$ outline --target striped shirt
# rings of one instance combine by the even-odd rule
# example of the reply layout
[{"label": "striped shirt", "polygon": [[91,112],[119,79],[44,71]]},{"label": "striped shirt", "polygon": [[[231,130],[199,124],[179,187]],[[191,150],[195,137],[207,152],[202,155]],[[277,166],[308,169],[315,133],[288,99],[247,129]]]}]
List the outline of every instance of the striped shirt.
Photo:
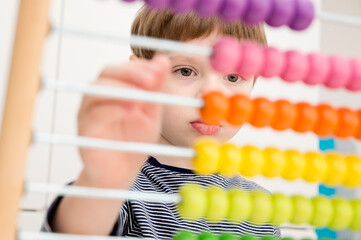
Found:
[{"label": "striped shirt", "polygon": [[[126,201],[120,211],[119,217],[113,229],[111,235],[118,236],[145,237],[159,239],[171,239],[178,230],[187,230],[196,233],[207,231],[217,234],[227,232],[241,235],[244,234],[251,234],[257,236],[271,235],[280,238],[280,233],[279,229],[270,224],[264,224],[260,225],[245,221],[241,223],[232,223],[224,219],[219,222],[213,222],[207,221],[203,218],[196,221],[184,220],[179,214],[174,204],[137,201]],[[203,186],[217,186],[223,189],[228,189],[236,187],[240,188],[246,191],[257,190],[265,190],[255,183],[247,180],[239,176],[232,178],[228,178],[217,174],[213,175],[202,176],[195,174],[192,170],[160,164],[155,158],[150,157],[139,173],[131,189],[132,191],[152,192],[167,193],[171,194],[178,193],[179,187],[186,183],[197,183]],[[48,223],[51,219],[61,199],[59,197],[49,209],[46,221],[43,227],[43,231],[51,231]]]}]

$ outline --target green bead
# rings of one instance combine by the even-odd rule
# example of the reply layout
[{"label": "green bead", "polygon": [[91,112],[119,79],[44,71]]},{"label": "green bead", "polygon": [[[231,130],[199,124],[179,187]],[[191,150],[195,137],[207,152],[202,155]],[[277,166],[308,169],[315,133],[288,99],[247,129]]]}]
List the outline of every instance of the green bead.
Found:
[{"label": "green bead", "polygon": [[206,213],[205,214],[205,218],[210,221],[219,221],[227,216],[229,205],[228,197],[227,192],[217,187],[209,187],[207,191],[207,197],[208,201]]},{"label": "green bead", "polygon": [[351,200],[351,202],[352,207],[354,216],[353,215],[353,220],[351,221],[350,228],[351,229],[355,231],[361,231],[361,200],[355,199]]},{"label": "green bead", "polygon": [[259,239],[261,240],[276,240],[276,238],[272,236],[264,236]]},{"label": "green bead", "polygon": [[290,220],[291,223],[296,224],[300,224],[309,223],[313,213],[313,206],[311,200],[303,196],[299,195],[296,195],[291,197],[291,198],[293,205],[293,215]]},{"label": "green bead", "polygon": [[277,193],[279,194],[273,194],[272,196],[273,210],[272,218],[271,216],[270,222],[278,226],[283,223],[288,222],[289,222],[293,214],[293,205],[291,199],[291,198],[284,196],[286,195],[281,194]]},{"label": "green bead", "polygon": [[240,222],[246,220],[249,216],[252,208],[252,204],[250,196],[250,194],[243,191],[239,189],[231,189],[228,194],[229,202],[229,210],[227,218],[231,221],[236,222]]},{"label": "green bead", "polygon": [[182,199],[179,205],[178,204],[178,209],[181,214],[184,218],[195,219],[199,218],[204,216],[207,204],[207,197],[206,192],[200,185],[194,184],[188,184],[181,187],[179,193]]},{"label": "green bead", "polygon": [[337,197],[339,198],[336,198],[332,199],[332,202],[334,210],[334,214],[330,223],[329,222],[329,227],[336,230],[340,230],[348,228],[350,226],[353,216],[353,211],[352,206],[350,202],[342,198]]},{"label": "green bead", "polygon": [[244,235],[240,237],[240,240],[256,240],[259,238],[254,237],[256,236],[248,235]]},{"label": "green bead", "polygon": [[177,232],[173,239],[176,240],[197,240],[197,236],[194,234],[190,232],[186,231],[180,231],[178,232]]},{"label": "green bead", "polygon": [[199,233],[198,240],[218,240],[218,236],[216,236],[216,235],[209,232],[202,232],[200,235]]},{"label": "green bead", "polygon": [[284,237],[286,238],[281,238],[281,240],[294,240],[294,238],[288,237]]},{"label": "green bead", "polygon": [[257,191],[252,191],[250,194],[252,201],[253,205],[252,210],[250,216],[248,220],[255,223],[263,223],[269,221],[270,218],[273,210],[272,208],[272,204],[271,197],[270,195],[262,191],[256,190]]},{"label": "green bead", "polygon": [[219,240],[238,240],[238,237],[233,234],[229,233],[224,233],[220,235]]},{"label": "green bead", "polygon": [[313,216],[310,222],[311,225],[318,227],[323,227],[328,225],[332,219],[332,217],[334,213],[333,206],[331,200],[325,197],[321,196],[317,196],[312,199],[312,200],[314,212],[313,211]]}]

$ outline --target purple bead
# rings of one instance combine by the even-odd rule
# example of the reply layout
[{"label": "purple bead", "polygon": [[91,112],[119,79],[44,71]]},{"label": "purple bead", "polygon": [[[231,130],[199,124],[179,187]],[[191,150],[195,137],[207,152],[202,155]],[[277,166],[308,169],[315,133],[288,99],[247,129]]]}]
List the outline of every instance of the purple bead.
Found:
[{"label": "purple bead", "polygon": [[284,25],[288,25],[292,19],[293,18],[295,9],[296,9],[295,4],[295,0],[274,0],[273,3],[272,9],[266,21],[267,24],[273,27],[278,27]]},{"label": "purple bead", "polygon": [[135,2],[137,0],[122,0],[125,2]]},{"label": "purple bead", "polygon": [[182,13],[188,11],[193,10],[194,7],[197,1],[198,0],[171,0],[170,2],[170,6],[172,10],[176,13]]},{"label": "purple bead", "polygon": [[212,16],[217,14],[222,3],[222,0],[198,0],[198,2],[195,7],[196,12],[201,16],[206,17]]},{"label": "purple bead", "polygon": [[305,29],[311,24],[315,14],[314,10],[314,6],[311,1],[307,0],[296,0],[296,2],[295,7],[296,7],[293,18],[291,21],[289,25],[291,29],[300,31]]},{"label": "purple bead", "polygon": [[243,18],[246,23],[251,24],[256,24],[262,22],[266,19],[267,19],[272,10],[273,0],[250,0],[249,3],[248,7]]},{"label": "purple bead", "polygon": [[221,17],[224,21],[231,22],[236,21],[242,19],[246,9],[249,3],[249,0],[224,0],[224,1],[220,9],[219,13]]},{"label": "purple bead", "polygon": [[161,9],[167,7],[169,4],[170,0],[145,0],[145,2],[150,9]]}]

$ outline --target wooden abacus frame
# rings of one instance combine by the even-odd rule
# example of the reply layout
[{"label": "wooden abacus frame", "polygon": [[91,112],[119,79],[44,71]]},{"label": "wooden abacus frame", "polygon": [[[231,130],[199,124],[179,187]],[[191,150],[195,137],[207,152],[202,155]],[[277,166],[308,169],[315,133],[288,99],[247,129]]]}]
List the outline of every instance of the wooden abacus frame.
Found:
[{"label": "wooden abacus frame", "polygon": [[37,93],[40,86],[40,76],[39,72],[42,56],[42,51],[49,28],[48,16],[50,4],[50,0],[20,0],[18,11],[18,16],[10,69],[5,101],[0,140],[0,229],[1,239],[6,240],[16,240],[16,226],[20,200],[24,187],[24,173],[27,151],[28,147],[31,142],[31,132],[32,114]]}]

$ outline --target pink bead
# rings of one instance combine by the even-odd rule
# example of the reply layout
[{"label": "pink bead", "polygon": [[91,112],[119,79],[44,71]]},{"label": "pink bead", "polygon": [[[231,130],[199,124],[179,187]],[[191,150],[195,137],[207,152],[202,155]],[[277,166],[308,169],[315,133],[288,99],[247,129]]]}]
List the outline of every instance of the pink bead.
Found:
[{"label": "pink bead", "polygon": [[223,1],[221,0],[198,0],[198,1],[195,7],[195,10],[200,16],[205,17],[216,15],[218,13],[219,9],[220,8]]},{"label": "pink bead", "polygon": [[241,60],[239,63],[237,72],[246,78],[253,76],[258,76],[264,65],[264,61],[263,48],[258,45],[258,44],[250,42],[245,42],[240,45],[241,52]]},{"label": "pink bead", "polygon": [[278,76],[282,73],[283,70],[285,65],[285,61],[284,54],[277,49],[275,48],[269,47],[264,49],[264,66],[262,70],[261,71],[260,75],[267,78]]},{"label": "pink bead", "polygon": [[329,59],[330,69],[330,73],[327,78],[324,85],[330,88],[337,88],[342,87],[347,85],[351,79],[351,68],[349,63],[347,60],[340,56],[330,56]]},{"label": "pink bead", "polygon": [[211,64],[214,70],[215,70],[221,73],[228,73],[236,71],[236,67],[237,67],[240,61],[241,57],[241,53],[239,43],[237,40],[231,37],[224,37],[214,45],[213,49],[213,53],[210,58]]},{"label": "pink bead", "polygon": [[330,67],[329,62],[327,57],[321,54],[316,53],[312,53],[307,56],[307,57],[309,64],[309,71],[307,75],[304,80],[305,83],[309,85],[321,84],[325,82],[327,77],[328,77],[330,71]]},{"label": "pink bead", "polygon": [[346,87],[348,90],[355,91],[361,90],[361,59],[352,59],[351,61],[350,59],[351,75],[350,82],[348,83]]},{"label": "pink bead", "polygon": [[282,79],[289,82],[293,82],[301,80],[303,80],[306,75],[307,75],[308,71],[309,68],[308,63],[306,56],[302,54],[297,51],[287,51],[285,54],[285,67],[283,73],[280,75]]}]

